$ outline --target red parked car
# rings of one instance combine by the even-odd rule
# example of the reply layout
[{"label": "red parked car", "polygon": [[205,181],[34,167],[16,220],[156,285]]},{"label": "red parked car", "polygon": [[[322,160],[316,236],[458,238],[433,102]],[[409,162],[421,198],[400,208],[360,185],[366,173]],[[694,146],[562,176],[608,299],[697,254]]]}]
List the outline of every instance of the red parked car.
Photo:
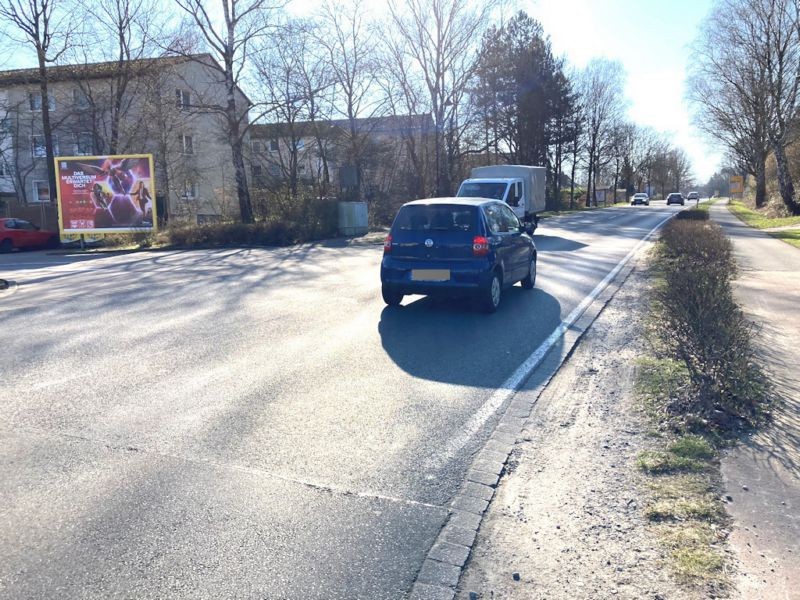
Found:
[{"label": "red parked car", "polygon": [[60,238],[58,233],[53,231],[41,230],[35,225],[26,220],[14,218],[0,218],[0,252],[10,252],[15,248],[32,248],[37,247],[56,248],[60,243]]}]

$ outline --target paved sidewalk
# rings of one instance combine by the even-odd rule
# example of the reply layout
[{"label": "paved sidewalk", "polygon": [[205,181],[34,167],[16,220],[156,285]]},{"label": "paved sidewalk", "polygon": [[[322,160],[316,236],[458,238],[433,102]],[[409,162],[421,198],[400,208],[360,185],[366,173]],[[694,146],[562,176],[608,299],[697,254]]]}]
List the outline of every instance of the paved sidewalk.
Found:
[{"label": "paved sidewalk", "polygon": [[800,599],[800,373],[797,350],[800,346],[800,250],[742,223],[721,204],[711,206],[711,217],[720,224],[732,241],[740,272],[735,284],[735,294],[746,313],[761,328],[757,342],[762,366],[769,372],[784,403],[775,409],[774,423],[728,454],[722,461],[722,471],[729,500],[728,509],[735,522],[730,540],[740,562],[740,572],[737,585],[741,598]]}]

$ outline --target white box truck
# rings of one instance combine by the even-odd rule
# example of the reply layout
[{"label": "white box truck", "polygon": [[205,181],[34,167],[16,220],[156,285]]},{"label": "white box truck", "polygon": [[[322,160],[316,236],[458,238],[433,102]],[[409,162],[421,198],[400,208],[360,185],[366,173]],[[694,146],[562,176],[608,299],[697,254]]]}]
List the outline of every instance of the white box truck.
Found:
[{"label": "white box truck", "polygon": [[546,167],[518,165],[493,165],[473,168],[469,179],[463,181],[457,193],[457,197],[475,197],[502,200],[509,205],[520,220],[535,227],[538,223],[537,213],[545,211],[545,191]]}]

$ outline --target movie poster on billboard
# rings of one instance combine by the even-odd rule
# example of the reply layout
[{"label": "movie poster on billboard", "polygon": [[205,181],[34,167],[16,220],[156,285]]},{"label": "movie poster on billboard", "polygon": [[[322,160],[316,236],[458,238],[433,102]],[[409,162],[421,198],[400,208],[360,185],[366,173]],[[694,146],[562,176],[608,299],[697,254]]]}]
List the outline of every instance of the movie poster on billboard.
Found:
[{"label": "movie poster on billboard", "polygon": [[152,155],[138,155],[56,157],[57,191],[61,233],[65,235],[74,234],[88,234],[140,232],[155,231],[157,222]]}]

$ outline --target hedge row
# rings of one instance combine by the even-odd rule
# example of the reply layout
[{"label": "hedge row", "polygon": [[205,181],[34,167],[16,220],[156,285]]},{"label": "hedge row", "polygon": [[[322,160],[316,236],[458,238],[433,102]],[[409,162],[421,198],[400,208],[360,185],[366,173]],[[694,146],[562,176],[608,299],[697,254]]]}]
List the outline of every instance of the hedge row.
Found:
[{"label": "hedge row", "polygon": [[283,214],[272,216],[252,224],[246,224],[230,222],[199,225],[176,225],[165,229],[166,243],[173,245],[192,247],[227,245],[255,245],[280,246],[334,237],[337,233],[338,221],[337,203],[331,201],[311,199],[287,208]]},{"label": "hedge row", "polygon": [[758,418],[768,398],[769,384],[756,362],[752,341],[753,327],[733,298],[731,283],[736,271],[731,244],[719,226],[707,221],[707,213],[700,211],[684,211],[680,219],[674,219],[663,230],[657,253],[656,265],[661,277],[654,289],[654,329],[670,354],[686,364],[692,383],[691,392],[672,400],[669,411],[693,421],[699,420],[715,429],[732,429],[742,425],[752,425]]}]

